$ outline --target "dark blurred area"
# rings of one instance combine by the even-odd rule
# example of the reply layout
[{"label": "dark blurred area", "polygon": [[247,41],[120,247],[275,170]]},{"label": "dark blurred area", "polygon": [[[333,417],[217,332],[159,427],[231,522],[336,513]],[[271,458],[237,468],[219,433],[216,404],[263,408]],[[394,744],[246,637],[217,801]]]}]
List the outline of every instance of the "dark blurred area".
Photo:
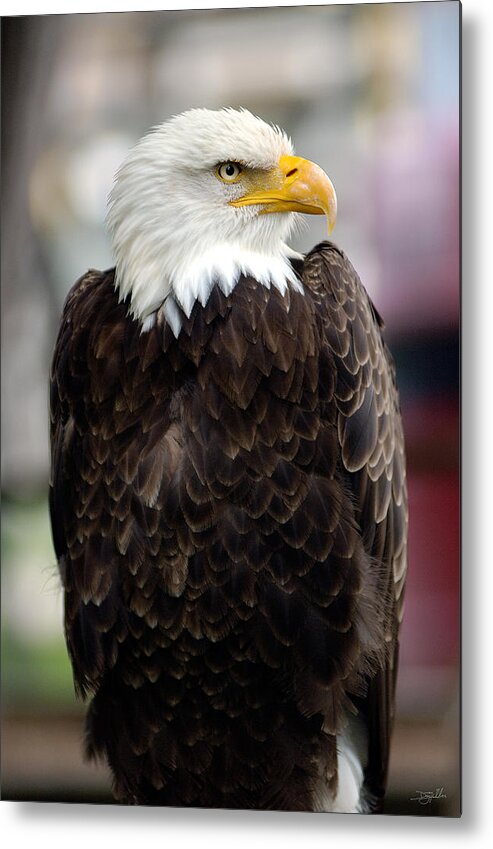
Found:
[{"label": "dark blurred area", "polygon": [[[75,700],[63,638],[61,598],[47,512],[48,450],[47,387],[49,364],[63,301],[72,283],[90,267],[105,268],[113,265],[104,227],[106,199],[114,173],[129,147],[151,126],[189,107],[243,106],[289,132],[299,154],[318,162],[333,180],[339,199],[339,218],[332,238],[347,252],[386,323],[388,341],[397,365],[407,443],[410,508],[409,569],[387,813],[456,817],[460,810],[459,626],[459,48],[460,8],[457,2],[18,17],[2,20],[2,794],[4,799],[111,802],[107,771],[82,762],[83,709]],[[305,251],[325,237],[323,222],[312,217],[292,246]],[[425,805],[416,801],[417,791],[440,791]]]}]

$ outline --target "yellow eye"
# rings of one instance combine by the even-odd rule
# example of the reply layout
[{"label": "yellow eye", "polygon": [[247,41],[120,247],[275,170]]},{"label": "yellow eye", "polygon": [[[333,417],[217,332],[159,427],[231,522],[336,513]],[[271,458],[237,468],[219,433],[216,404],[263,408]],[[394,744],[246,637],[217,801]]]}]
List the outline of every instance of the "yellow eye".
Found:
[{"label": "yellow eye", "polygon": [[217,177],[221,180],[228,183],[236,182],[240,177],[242,170],[240,166],[236,163],[228,161],[217,166],[216,173]]}]

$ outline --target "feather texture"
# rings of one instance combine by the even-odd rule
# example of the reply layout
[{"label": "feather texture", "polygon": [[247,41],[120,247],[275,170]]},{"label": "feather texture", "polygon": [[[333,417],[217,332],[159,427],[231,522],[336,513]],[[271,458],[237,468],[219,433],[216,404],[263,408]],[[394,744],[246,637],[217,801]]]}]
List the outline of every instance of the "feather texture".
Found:
[{"label": "feather texture", "polygon": [[113,272],[88,272],[68,295],[53,361],[51,384],[52,470],[50,501],[54,540],[64,587],[66,637],[78,692],[91,700],[87,722],[87,752],[106,757],[113,771],[115,796],[125,803],[302,810],[320,808],[321,782],[336,798],[338,769],[337,738],[357,711],[369,730],[370,744],[364,778],[366,792],[378,808],[384,793],[393,707],[399,623],[402,608],[407,524],[404,449],[393,365],[381,336],[381,322],[347,258],[329,242],[321,244],[296,266],[303,286],[270,289],[243,275],[229,295],[214,285],[205,307],[196,301],[188,315],[180,311],[177,337],[161,312],[144,334],[115,293]]}]

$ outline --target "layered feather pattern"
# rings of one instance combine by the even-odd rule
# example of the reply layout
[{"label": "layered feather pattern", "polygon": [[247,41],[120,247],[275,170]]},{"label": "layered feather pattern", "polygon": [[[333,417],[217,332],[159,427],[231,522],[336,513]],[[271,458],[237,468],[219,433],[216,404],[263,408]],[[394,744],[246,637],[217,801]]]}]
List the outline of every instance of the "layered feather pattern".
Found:
[{"label": "layered feather pattern", "polygon": [[367,793],[378,801],[384,791],[393,704],[397,638],[404,580],[407,515],[403,442],[393,366],[381,336],[381,322],[347,258],[331,244],[325,242],[295,266],[303,287],[267,288],[245,275],[228,296],[215,285],[206,303],[182,314],[178,338],[161,313],[148,332],[142,332],[114,291],[114,272],[88,272],[69,293],[54,357],[51,383],[52,459],[51,511],[54,537],[65,593],[66,635],[78,692],[91,700],[87,724],[87,752],[107,758],[113,771],[115,795],[126,803],[310,810],[321,778],[337,793],[337,736],[357,711],[372,731],[365,781]]}]

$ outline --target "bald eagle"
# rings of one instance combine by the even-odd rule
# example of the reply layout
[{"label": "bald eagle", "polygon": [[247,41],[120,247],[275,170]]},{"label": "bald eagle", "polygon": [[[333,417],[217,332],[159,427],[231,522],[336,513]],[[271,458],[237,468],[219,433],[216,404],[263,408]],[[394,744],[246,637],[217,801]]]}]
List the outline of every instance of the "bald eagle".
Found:
[{"label": "bald eagle", "polygon": [[69,292],[65,305],[51,369],[51,521],[65,601],[65,632],[77,693],[90,701],[86,723],[86,754],[106,759],[112,771],[115,798],[129,804],[353,812],[380,812],[386,786],[406,559],[407,509],[403,437],[393,361],[382,338],[382,322],[345,253],[327,240],[302,257],[285,243],[300,213],[325,214],[332,229],[337,211],[333,185],[319,166],[295,155],[287,134],[243,110],[194,110],[179,115],[151,131],[135,146],[117,174],[109,202],[108,221],[116,263],[110,271],[88,271]]}]

